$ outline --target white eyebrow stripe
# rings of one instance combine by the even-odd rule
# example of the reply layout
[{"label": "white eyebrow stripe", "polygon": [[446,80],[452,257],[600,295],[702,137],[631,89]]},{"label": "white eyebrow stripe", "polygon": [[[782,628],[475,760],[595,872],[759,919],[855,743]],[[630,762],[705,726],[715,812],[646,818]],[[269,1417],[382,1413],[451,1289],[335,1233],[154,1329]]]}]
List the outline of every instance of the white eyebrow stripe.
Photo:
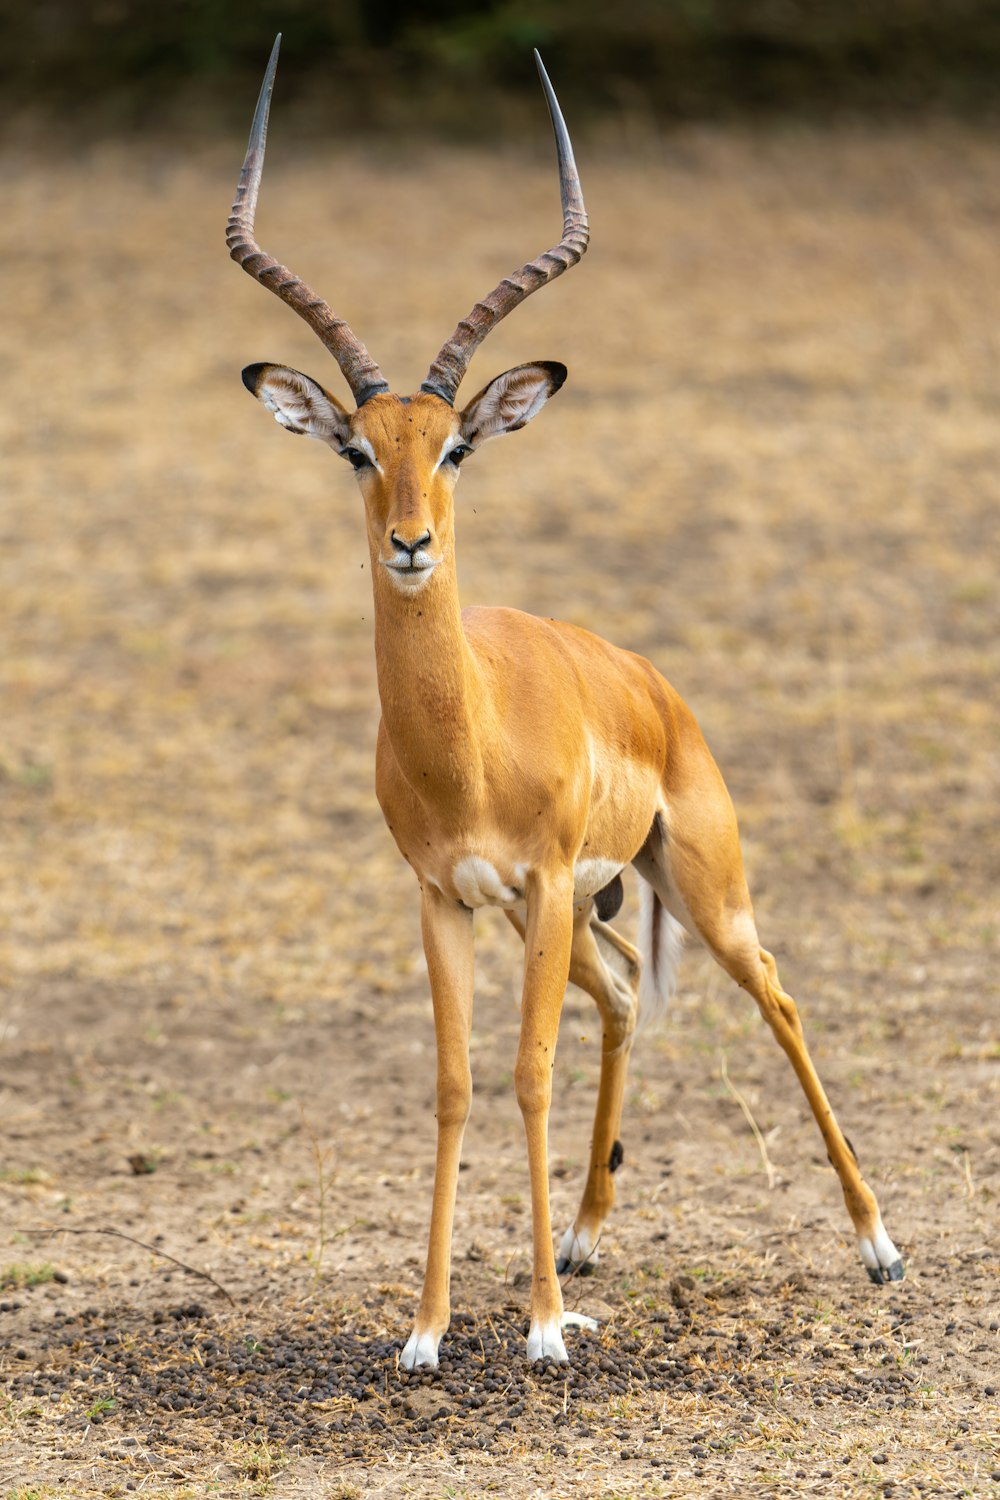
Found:
[{"label": "white eyebrow stripe", "polygon": [[439,468],[449,452],[455,447],[461,444],[464,441],[460,433],[450,435],[445,439],[438,459],[435,465],[435,471]]},{"label": "white eyebrow stripe", "polygon": [[372,446],[369,440],[362,436],[352,436],[349,441],[350,445],[356,447],[362,451],[380,474],[384,472],[376,457]]}]

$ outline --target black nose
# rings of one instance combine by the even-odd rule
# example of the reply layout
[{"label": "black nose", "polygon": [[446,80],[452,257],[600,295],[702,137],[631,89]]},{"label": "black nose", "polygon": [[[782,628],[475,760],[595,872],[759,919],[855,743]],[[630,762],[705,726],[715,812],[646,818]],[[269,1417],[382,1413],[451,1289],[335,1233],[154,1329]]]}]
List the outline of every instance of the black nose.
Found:
[{"label": "black nose", "polygon": [[393,530],[390,534],[391,540],[395,547],[407,553],[412,557],[419,549],[427,545],[431,539],[431,534],[428,529],[421,536],[412,542],[408,542],[399,537]]}]

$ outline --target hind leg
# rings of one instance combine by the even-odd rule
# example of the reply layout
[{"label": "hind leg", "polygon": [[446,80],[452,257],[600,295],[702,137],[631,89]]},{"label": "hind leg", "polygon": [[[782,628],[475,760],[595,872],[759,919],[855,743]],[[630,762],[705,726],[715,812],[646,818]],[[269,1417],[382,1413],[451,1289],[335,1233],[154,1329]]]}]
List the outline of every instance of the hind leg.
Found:
[{"label": "hind leg", "polygon": [[809,1054],[795,1003],[781,987],[773,957],[761,947],[745,880],[733,808],[713,762],[708,769],[702,768],[698,798],[676,798],[658,817],[636,867],[655,887],[666,907],[702,938],[719,963],[754,999],[796,1073],[822,1135],[829,1159],[837,1173],[856,1236],[860,1256],[872,1280],[877,1283],[903,1279],[903,1261],[885,1230],[875,1196],[862,1177],[855,1153],[841,1130]]},{"label": "hind leg", "polygon": [[[587,1179],[576,1218],[561,1239],[557,1271],[561,1274],[577,1267],[584,1275],[597,1265],[597,1242],[614,1200],[613,1175],[623,1158],[619,1134],[629,1060],[638,1009],[639,956],[632,946],[587,908],[575,921],[569,980],[594,998],[601,1016],[603,1031],[600,1075]],[[523,938],[523,923],[517,911],[505,913]]]}]

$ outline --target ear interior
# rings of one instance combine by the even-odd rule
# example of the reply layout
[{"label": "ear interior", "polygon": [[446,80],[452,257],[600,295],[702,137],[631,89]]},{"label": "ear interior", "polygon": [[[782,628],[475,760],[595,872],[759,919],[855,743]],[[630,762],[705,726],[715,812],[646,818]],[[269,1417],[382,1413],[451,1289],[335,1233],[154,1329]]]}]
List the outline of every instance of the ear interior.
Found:
[{"label": "ear interior", "polygon": [[568,373],[565,366],[556,362],[536,362],[515,367],[496,377],[477,394],[461,414],[463,438],[474,449],[490,438],[518,430],[538,414],[549,398],[561,388]]},{"label": "ear interior", "polygon": [[298,435],[306,435],[326,443],[339,452],[349,435],[349,414],[338,400],[308,376],[292,368],[264,362],[248,366],[241,372],[244,386],[274,415],[276,421],[286,430]]}]

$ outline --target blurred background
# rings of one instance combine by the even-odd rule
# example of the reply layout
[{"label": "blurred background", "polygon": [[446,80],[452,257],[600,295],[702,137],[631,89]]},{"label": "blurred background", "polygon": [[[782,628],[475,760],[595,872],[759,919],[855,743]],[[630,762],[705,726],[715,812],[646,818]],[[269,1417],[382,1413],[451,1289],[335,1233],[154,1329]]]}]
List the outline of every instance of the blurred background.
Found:
[{"label": "blurred background", "polygon": [[[998,671],[1000,667],[1000,5],[982,0],[587,0],[481,4],[82,0],[0,3],[0,169],[5,307],[0,323],[0,842],[0,1258],[25,1259],[20,1233],[40,1224],[108,1222],[194,1255],[235,1291],[252,1284],[270,1309],[313,1286],[318,1200],[305,1120],[333,1172],[324,1296],[354,1298],[392,1330],[405,1325],[419,1274],[432,1155],[433,1037],[414,882],[383,825],[372,783],[378,707],[364,526],[353,476],[321,446],[283,434],[241,387],[240,367],[263,358],[294,364],[347,398],[334,364],[302,322],[228,260],[223,232],[272,35],[284,31],[258,220],[258,238],[345,316],[399,391],[414,390],[442,342],[479,296],[559,236],[556,164],[530,48],[541,48],[573,134],[594,235],[583,264],[522,304],[478,352],[462,395],[528,358],[565,360],[570,380],[535,423],[464,466],[456,510],[462,598],[567,618],[650,657],[693,706],[735,797],[763,940],[776,953],[838,1111],[881,1198],[888,1229],[942,1300],[926,1334],[990,1296],[968,1248],[994,1245],[1000,1162]],[[787,1257],[873,1315],[821,1143],[765,1025],[695,947],[667,1027],[636,1049],[627,1109],[623,1202],[602,1243],[604,1298],[621,1296],[627,1266],[740,1268],[765,1287]],[[527,1243],[521,1126],[512,1092],[519,945],[497,912],[477,915],[476,1091],[458,1217],[459,1281],[488,1307]],[[552,1136],[556,1221],[569,1222],[584,1173],[600,1041],[589,1001],[570,991],[557,1061]],[[74,1240],[63,1304],[161,1300],[160,1262]],[[974,1399],[955,1361],[924,1405],[943,1451]],[[720,1054],[768,1140],[782,1199],[763,1190],[756,1147],[720,1075]],[[792,1370],[805,1407],[788,1464],[804,1461],[812,1373]],[[971,1468],[951,1487],[984,1492]],[[849,1428],[867,1443],[863,1400]]]},{"label": "blurred background", "polygon": [[[577,121],[627,115],[659,122],[795,115],[824,120],[858,112],[882,116],[944,110],[974,115],[995,109],[1000,71],[1000,8],[994,0],[765,0],[540,0],[415,0],[374,4],[355,0],[160,0],[40,0],[28,6],[5,0],[0,10],[0,83],[7,110],[28,109],[80,129],[177,124],[194,110],[226,123],[243,124],[237,104],[258,77],[275,32],[283,31],[282,75],[285,89],[298,103],[299,125],[315,130],[363,122],[366,133],[417,128],[475,138],[523,125],[535,82],[523,59],[536,46],[560,68],[562,101]],[[470,114],[464,101],[474,97],[481,107]]]}]

